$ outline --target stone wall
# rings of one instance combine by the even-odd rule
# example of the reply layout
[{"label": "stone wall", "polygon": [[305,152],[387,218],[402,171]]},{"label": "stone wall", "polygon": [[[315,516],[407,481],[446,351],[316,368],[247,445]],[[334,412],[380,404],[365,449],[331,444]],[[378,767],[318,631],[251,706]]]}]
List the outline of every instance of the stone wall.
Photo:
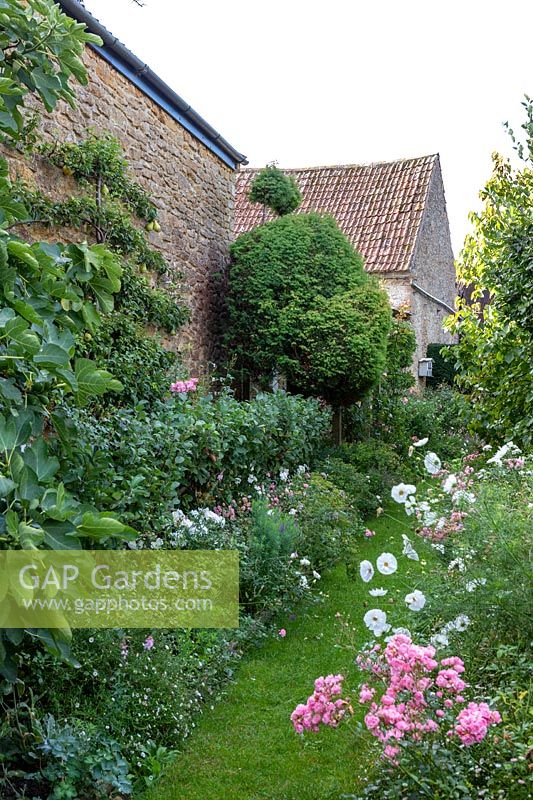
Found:
[{"label": "stone wall", "polygon": [[[426,205],[411,264],[411,280],[432,295],[453,308],[456,294],[456,280],[454,262],[440,165],[437,161],[431,178]],[[444,307],[423,296],[413,288],[411,304],[412,308],[412,319],[417,341],[416,362],[426,356],[427,345],[431,343],[450,343],[454,340],[442,326],[449,313]]]},{"label": "stone wall", "polygon": [[[168,346],[181,351],[186,364],[195,373],[204,372],[212,355],[220,304],[215,276],[225,270],[232,233],[236,173],[162,109],[95,52],[87,47],[85,56],[90,81],[87,87],[78,87],[76,110],[61,102],[52,115],[43,114],[42,128],[45,138],[75,141],[83,139],[89,128],[112,133],[122,144],[133,176],[151,195],[158,210],[162,232],[149,234],[152,245],[161,251],[170,265],[170,270],[161,283],[168,291],[183,296],[191,311],[191,321]],[[60,170],[46,166],[37,157],[26,163],[10,150],[9,155],[13,174],[21,175],[48,193],[60,197],[76,191],[76,184],[63,176]],[[42,239],[42,231],[33,228],[31,236]],[[67,240],[72,238],[72,232],[64,232]]]}]

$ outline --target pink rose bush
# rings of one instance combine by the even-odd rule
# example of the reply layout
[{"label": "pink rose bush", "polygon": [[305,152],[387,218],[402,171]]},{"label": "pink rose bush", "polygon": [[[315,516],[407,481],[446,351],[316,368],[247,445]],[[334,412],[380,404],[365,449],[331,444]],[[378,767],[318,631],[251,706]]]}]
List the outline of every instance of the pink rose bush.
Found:
[{"label": "pink rose bush", "polygon": [[454,729],[448,733],[451,735],[456,734],[464,745],[469,746],[481,742],[487,734],[489,726],[500,723],[502,718],[497,711],[491,711],[486,702],[478,703],[471,702],[467,706],[459,712]]},{"label": "pink rose bush", "polygon": [[308,697],[306,704],[299,704],[290,716],[295,730],[298,734],[302,734],[306,731],[318,732],[322,724],[333,728],[337,727],[350,708],[349,700],[341,698],[344,676],[339,674],[316,678],[314,693]]},{"label": "pink rose bush", "polygon": [[187,380],[179,380],[175,382],[170,385],[170,390],[172,393],[185,394],[191,392],[196,391],[198,383],[198,378],[191,378]]},{"label": "pink rose bush", "polygon": [[[361,670],[369,673],[368,681],[359,687],[359,703],[369,707],[363,719],[367,730],[383,744],[383,757],[394,763],[400,751],[399,740],[422,741],[426,736],[439,735],[457,737],[463,745],[468,746],[481,742],[487,734],[490,726],[502,722],[499,713],[491,710],[487,704],[471,702],[458,711],[458,707],[465,703],[463,692],[468,687],[463,677],[465,668],[461,658],[454,656],[437,660],[435,647],[417,645],[405,634],[394,635],[383,649],[378,643],[359,654],[356,661]],[[335,728],[347,714],[353,713],[349,700],[341,698],[343,675],[329,675],[315,680],[315,690],[305,704],[299,704],[292,713],[291,720],[297,733],[318,732],[322,724]]]},{"label": "pink rose bush", "polygon": [[384,745],[383,757],[394,760],[399,751],[395,741],[409,739],[414,742],[420,741],[427,735],[442,733],[448,736],[458,736],[462,743],[468,746],[484,739],[490,726],[502,721],[498,712],[490,710],[486,703],[470,703],[457,714],[457,707],[465,702],[463,692],[468,687],[462,676],[465,668],[461,658],[453,656],[437,661],[435,647],[417,645],[406,634],[397,634],[391,638],[384,649],[378,644],[356,657],[360,669],[370,673],[369,681],[384,689],[381,694],[377,687],[365,683],[360,687],[359,700],[361,704],[370,704],[364,719],[366,729]]}]

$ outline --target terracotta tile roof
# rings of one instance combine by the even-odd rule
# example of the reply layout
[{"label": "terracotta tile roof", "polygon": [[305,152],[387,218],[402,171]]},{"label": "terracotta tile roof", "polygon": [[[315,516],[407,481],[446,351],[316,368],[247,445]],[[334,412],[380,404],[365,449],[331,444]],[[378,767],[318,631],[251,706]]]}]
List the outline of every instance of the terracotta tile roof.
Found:
[{"label": "terracotta tile roof", "polygon": [[[287,174],[293,176],[303,196],[303,201],[296,213],[315,211],[332,215],[355,248],[363,255],[367,272],[403,272],[408,270],[427,197],[431,175],[438,161],[438,154],[423,157],[386,163],[382,162],[365,165],[347,165],[283,170]],[[250,184],[258,169],[242,169],[238,175],[235,216],[235,235],[250,230],[263,222],[263,206],[249,203],[248,196]],[[274,215],[267,213],[266,220],[271,219]]]}]

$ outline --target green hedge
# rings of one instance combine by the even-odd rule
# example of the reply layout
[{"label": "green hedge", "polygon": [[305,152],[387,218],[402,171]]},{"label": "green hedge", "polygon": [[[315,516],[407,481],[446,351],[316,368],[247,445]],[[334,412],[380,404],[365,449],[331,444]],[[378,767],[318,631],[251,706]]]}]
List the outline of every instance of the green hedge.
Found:
[{"label": "green hedge", "polygon": [[248,475],[254,475],[262,480],[266,473],[279,471],[281,467],[292,469],[303,463],[309,463],[330,428],[330,412],[322,409],[317,401],[283,393],[260,394],[253,401],[241,403],[225,390],[219,397],[205,396],[182,399],[178,396],[165,403],[158,403],[147,410],[143,407],[118,409],[110,416],[97,420],[86,412],[77,412],[73,420],[77,428],[78,442],[75,465],[70,469],[68,480],[86,499],[91,498],[97,506],[118,510],[142,533],[157,530],[162,520],[168,517],[169,509],[229,502],[233,497],[249,493]]},{"label": "green hedge", "polygon": [[427,385],[434,387],[444,384],[451,386],[454,385],[455,372],[453,354],[453,345],[444,345],[440,343],[428,344],[426,356],[433,359],[433,376],[427,379]]}]

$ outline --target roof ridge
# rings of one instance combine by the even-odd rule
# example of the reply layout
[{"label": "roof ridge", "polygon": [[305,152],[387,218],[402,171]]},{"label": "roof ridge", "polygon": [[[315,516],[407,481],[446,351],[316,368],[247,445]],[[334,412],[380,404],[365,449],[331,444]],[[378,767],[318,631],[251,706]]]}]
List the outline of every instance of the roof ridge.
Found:
[{"label": "roof ridge", "polygon": [[[422,156],[407,157],[398,159],[346,164],[335,164],[301,167],[278,167],[283,172],[306,172],[323,170],[346,169],[397,164],[419,161],[426,161],[431,160],[436,161],[440,156],[439,152]],[[258,172],[266,167],[245,167],[239,172]]]}]

